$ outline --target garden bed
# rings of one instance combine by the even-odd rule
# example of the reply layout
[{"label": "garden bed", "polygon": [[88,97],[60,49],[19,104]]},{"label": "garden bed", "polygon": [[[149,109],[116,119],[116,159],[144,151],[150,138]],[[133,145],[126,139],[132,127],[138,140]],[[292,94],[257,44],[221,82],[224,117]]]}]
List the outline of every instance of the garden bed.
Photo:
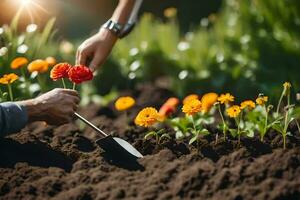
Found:
[{"label": "garden bed", "polygon": [[[132,122],[129,127],[126,121],[125,114],[121,114],[114,110],[111,105],[104,107],[90,105],[79,110],[80,113],[107,132],[114,131],[113,135],[117,135],[133,144],[145,157],[133,165],[128,165],[111,161],[93,142],[99,137],[89,128],[84,128],[76,122],[59,127],[46,126],[42,123],[34,123],[25,128],[21,133],[0,139],[0,199],[153,199],[234,199],[238,200],[267,199],[300,199],[300,142],[299,133],[291,127],[296,137],[288,137],[286,150],[282,150],[282,138],[280,134],[271,132],[266,137],[265,144],[256,139],[242,138],[240,147],[235,139],[225,142],[221,140],[216,144],[214,135],[202,137],[198,148],[188,146],[188,140],[165,140],[158,146],[154,140],[143,140],[147,129],[136,127]],[[146,106],[160,107],[166,99],[172,95],[168,90],[146,85],[140,87],[134,92],[129,94],[136,97],[137,105],[128,113],[131,122],[140,109]],[[218,132],[210,127],[212,132]]]}]

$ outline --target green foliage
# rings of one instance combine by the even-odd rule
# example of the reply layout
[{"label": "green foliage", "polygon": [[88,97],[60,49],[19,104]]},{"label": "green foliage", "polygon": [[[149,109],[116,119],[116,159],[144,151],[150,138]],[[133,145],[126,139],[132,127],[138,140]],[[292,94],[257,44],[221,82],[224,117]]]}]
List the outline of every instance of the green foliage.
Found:
[{"label": "green foliage", "polygon": [[299,37],[300,27],[300,5],[297,0],[279,1],[268,0],[260,1],[251,1],[225,0],[220,12],[202,20],[201,26],[181,36],[178,25],[174,18],[165,23],[155,20],[149,13],[144,16],[135,30],[129,37],[119,42],[113,52],[112,58],[120,67],[123,77],[134,83],[141,81],[151,81],[160,76],[167,76],[171,82],[171,87],[180,97],[190,92],[217,91],[215,92],[230,90],[239,97],[255,95],[256,91],[267,92],[277,97],[280,90],[279,86],[282,81],[290,80],[297,89],[300,85],[298,79],[300,58],[300,41]]},{"label": "green foliage", "polygon": [[145,141],[146,140],[150,138],[155,138],[156,142],[156,144],[160,144],[161,143],[163,139],[171,139],[170,135],[167,133],[166,133],[164,129],[162,129],[158,131],[152,131],[148,133],[144,136]]},{"label": "green foliage", "polygon": [[[18,80],[19,84],[12,84],[13,90],[17,100],[29,98],[34,96],[39,91],[40,87],[38,83],[37,76],[33,74],[29,74],[25,68],[27,67],[25,65],[23,70],[14,70],[10,68],[11,62],[17,57],[26,57],[30,61],[37,59],[44,59],[49,56],[54,56],[58,58],[58,43],[53,40],[55,33],[54,26],[55,20],[54,18],[50,19],[43,29],[38,29],[37,24],[29,24],[26,29],[26,31],[20,31],[17,29],[20,16],[20,11],[15,16],[10,25],[3,25],[0,29],[0,76],[9,73],[15,73],[22,77]],[[47,91],[55,86],[47,83],[46,77],[41,77],[41,79],[47,87]],[[6,86],[2,84],[1,88],[3,91],[7,90]],[[8,99],[2,97],[1,100],[4,101]]]}]

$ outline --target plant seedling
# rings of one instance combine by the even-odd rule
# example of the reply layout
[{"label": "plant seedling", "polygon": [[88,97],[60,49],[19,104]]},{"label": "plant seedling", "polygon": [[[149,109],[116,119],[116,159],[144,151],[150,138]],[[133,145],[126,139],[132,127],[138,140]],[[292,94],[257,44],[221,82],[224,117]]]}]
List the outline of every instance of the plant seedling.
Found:
[{"label": "plant seedling", "polygon": [[150,138],[155,138],[156,142],[156,144],[160,144],[162,140],[163,139],[165,138],[170,140],[171,138],[169,134],[164,131],[166,130],[162,129],[158,131],[152,131],[148,133],[144,136],[144,139],[147,140]]}]

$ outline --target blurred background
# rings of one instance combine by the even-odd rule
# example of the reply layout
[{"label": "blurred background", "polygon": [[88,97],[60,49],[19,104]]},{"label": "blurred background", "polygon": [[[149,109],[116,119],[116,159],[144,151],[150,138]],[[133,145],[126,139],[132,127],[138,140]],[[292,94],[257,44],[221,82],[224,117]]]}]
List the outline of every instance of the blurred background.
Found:
[{"label": "blurred background", "polygon": [[[54,16],[58,19],[56,25],[61,36],[72,38],[82,38],[94,31],[98,30],[99,27],[110,18],[119,0],[50,0],[35,0],[36,4],[40,5],[42,8],[30,8],[30,12],[32,13],[32,19],[25,10],[20,23],[20,27],[25,27],[30,22],[42,25],[46,23],[50,17]],[[183,2],[182,0],[166,0],[162,1],[156,0],[145,0],[142,7],[140,14],[141,15],[146,12],[150,12],[164,21],[164,10],[170,7],[174,7],[178,8],[178,16],[180,27],[182,31],[187,31],[190,27],[197,26],[202,18],[206,17],[210,14],[219,10],[221,5],[221,0],[207,1],[203,1],[187,0]],[[19,8],[20,4],[22,4],[21,0],[0,0],[0,6],[1,10],[5,10],[7,12],[0,12],[0,23],[2,24],[9,23]]]},{"label": "blurred background", "polygon": [[[256,97],[258,93],[265,93],[273,99],[280,97],[283,82],[290,81],[293,86],[293,96],[300,88],[300,0],[294,0],[216,0],[212,1],[196,0],[145,0],[140,15],[139,23],[133,32],[126,38],[119,41],[113,51],[110,57],[92,83],[82,85],[81,91],[87,102],[91,99],[96,102],[100,99],[99,94],[107,96],[120,90],[134,89],[139,84],[149,82],[171,90],[180,97],[193,93],[201,94],[212,91],[219,92],[232,92],[240,100]],[[59,61],[67,61],[73,63],[76,50],[79,44],[98,29],[111,15],[118,1],[103,0],[0,0],[0,26],[0,66],[5,66],[0,69],[1,74],[10,72],[9,64],[16,56],[24,56],[31,60],[53,56]],[[23,98],[22,87],[14,87]],[[54,87],[59,86],[45,80],[49,82],[48,87]],[[22,11],[15,17],[22,6]]]}]

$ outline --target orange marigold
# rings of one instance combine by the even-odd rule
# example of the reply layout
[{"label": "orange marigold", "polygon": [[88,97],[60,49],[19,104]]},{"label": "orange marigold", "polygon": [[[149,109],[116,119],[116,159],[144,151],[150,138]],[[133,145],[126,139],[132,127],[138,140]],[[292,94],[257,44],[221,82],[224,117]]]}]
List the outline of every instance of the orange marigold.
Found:
[{"label": "orange marigold", "polygon": [[27,68],[30,73],[34,72],[43,73],[48,71],[48,67],[49,67],[48,63],[44,60],[39,59],[37,60],[36,60],[30,63]]},{"label": "orange marigold", "polygon": [[27,64],[28,64],[28,62],[27,58],[23,57],[18,57],[14,59],[11,63],[11,68],[14,69],[18,69],[22,67]]},{"label": "orange marigold", "polygon": [[226,110],[227,113],[229,117],[234,118],[238,117],[241,111],[240,107],[236,105],[232,106]]},{"label": "orange marigold", "polygon": [[208,93],[204,95],[203,96],[201,100],[202,104],[202,109],[205,113],[209,112],[213,105],[217,102],[218,96],[218,94],[214,93]]},{"label": "orange marigold", "polygon": [[158,122],[163,120],[156,109],[152,107],[149,107],[145,108],[139,112],[135,119],[135,124],[140,126],[147,127],[151,126]]},{"label": "orange marigold", "polygon": [[124,97],[121,97],[117,99],[115,103],[115,107],[118,111],[122,111],[130,109],[131,107],[135,105],[135,101],[132,97],[128,96]]},{"label": "orange marigold", "polygon": [[191,94],[187,96],[183,99],[183,104],[185,104],[190,101],[194,99],[199,99],[199,96],[196,94]]},{"label": "orange marigold", "polygon": [[246,109],[244,108],[253,109],[255,108],[255,102],[251,100],[245,100],[247,101],[243,101],[240,106],[241,109]]},{"label": "orange marigold", "polygon": [[225,93],[227,94],[222,94],[218,97],[218,101],[222,104],[229,104],[229,103],[234,101],[234,96],[233,96],[229,93]]},{"label": "orange marigold", "polygon": [[17,80],[18,80],[19,77],[17,77],[19,76],[13,73],[9,73],[11,74],[6,74],[1,78],[0,79],[0,83],[2,84],[6,84],[4,85],[10,84]]},{"label": "orange marigold", "polygon": [[190,115],[191,116],[201,111],[202,107],[202,105],[201,101],[198,100],[198,99],[194,99],[190,101],[183,105],[182,110],[186,115]]}]

